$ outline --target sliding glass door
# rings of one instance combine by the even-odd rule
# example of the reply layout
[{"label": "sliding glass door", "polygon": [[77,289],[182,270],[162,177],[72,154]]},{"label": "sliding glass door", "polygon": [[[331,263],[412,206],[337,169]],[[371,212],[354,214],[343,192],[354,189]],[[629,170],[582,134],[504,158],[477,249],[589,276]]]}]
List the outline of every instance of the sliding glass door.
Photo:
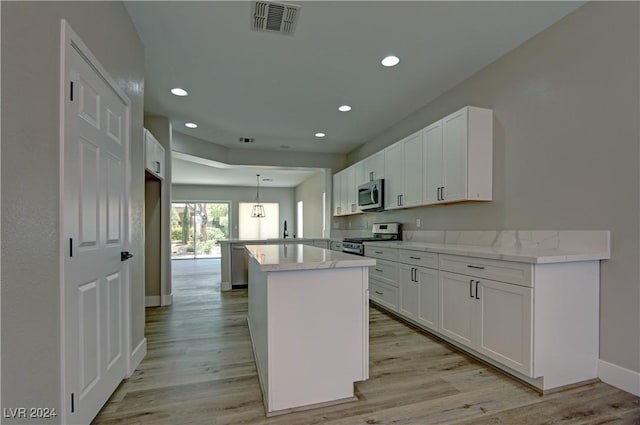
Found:
[{"label": "sliding glass door", "polygon": [[204,202],[173,202],[171,210],[171,233],[172,259],[201,258],[220,258],[220,246],[218,240],[229,239],[229,203],[225,202],[208,203]]}]

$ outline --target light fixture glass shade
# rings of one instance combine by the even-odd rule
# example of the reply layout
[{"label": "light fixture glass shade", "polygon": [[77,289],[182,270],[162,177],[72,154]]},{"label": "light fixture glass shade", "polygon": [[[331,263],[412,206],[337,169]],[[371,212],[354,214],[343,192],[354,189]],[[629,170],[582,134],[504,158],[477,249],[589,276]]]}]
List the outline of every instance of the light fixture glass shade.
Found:
[{"label": "light fixture glass shade", "polygon": [[255,175],[257,179],[256,194],[256,203],[252,208],[251,213],[251,217],[254,218],[262,218],[266,217],[265,210],[262,204],[260,204],[259,197],[259,180],[260,174]]},{"label": "light fixture glass shade", "polygon": [[264,208],[262,204],[256,204],[252,207],[251,216],[253,218],[262,218],[266,216]]}]

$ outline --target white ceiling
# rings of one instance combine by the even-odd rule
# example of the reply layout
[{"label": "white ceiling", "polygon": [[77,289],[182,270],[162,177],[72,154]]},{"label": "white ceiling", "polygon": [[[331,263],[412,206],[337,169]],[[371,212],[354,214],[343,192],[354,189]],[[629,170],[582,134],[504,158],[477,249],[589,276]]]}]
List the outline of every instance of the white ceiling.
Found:
[{"label": "white ceiling", "polygon": [[260,187],[296,187],[310,177],[323,170],[310,168],[237,166],[225,164],[176,152],[172,153],[172,183],[179,184],[211,185],[218,186],[256,186],[256,174],[260,175]]},{"label": "white ceiling", "polygon": [[[496,2],[356,1],[294,1],[302,7],[296,29],[292,36],[251,30],[251,3],[244,1],[144,1],[125,3],[145,47],[145,112],[170,117],[174,130],[214,143],[232,148],[331,153],[347,153],[377,135],[580,6],[583,2],[537,1]],[[390,53],[400,57],[399,65],[390,69],[380,66],[380,60]],[[188,97],[175,97],[168,91],[174,87],[182,87],[190,93]],[[256,142],[250,145],[238,143],[238,137],[254,137]],[[336,107],[346,103],[354,108],[349,113],[339,112]],[[197,122],[198,129],[186,129],[184,122]],[[320,130],[328,135],[322,140],[313,136]]]}]

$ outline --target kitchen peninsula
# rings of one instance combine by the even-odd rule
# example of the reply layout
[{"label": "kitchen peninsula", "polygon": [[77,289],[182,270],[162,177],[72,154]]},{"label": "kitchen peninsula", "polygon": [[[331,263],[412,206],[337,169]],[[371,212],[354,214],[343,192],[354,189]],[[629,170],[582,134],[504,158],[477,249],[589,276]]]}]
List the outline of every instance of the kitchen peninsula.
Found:
[{"label": "kitchen peninsula", "polygon": [[368,267],[375,264],[377,260],[300,244],[246,245],[249,257],[248,323],[267,416],[330,404],[355,400],[353,383],[368,379]]}]

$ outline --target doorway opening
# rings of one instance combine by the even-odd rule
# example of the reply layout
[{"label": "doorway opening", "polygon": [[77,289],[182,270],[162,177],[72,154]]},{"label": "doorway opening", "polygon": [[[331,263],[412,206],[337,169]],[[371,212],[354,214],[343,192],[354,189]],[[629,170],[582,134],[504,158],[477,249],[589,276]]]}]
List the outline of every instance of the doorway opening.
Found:
[{"label": "doorway opening", "polygon": [[171,259],[220,258],[221,254],[219,241],[229,239],[229,220],[230,202],[195,202],[189,201],[187,202],[172,202],[171,213]]}]

